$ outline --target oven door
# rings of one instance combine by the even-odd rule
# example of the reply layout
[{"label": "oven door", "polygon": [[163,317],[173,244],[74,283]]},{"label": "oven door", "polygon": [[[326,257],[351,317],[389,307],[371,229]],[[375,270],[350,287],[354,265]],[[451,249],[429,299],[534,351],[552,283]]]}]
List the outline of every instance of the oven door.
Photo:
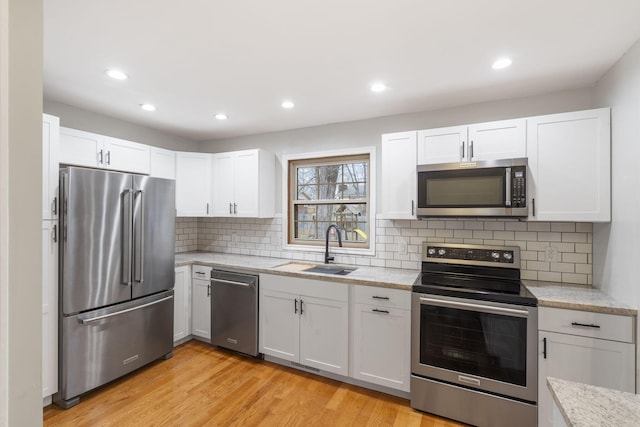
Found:
[{"label": "oven door", "polygon": [[413,374],[465,387],[516,398],[531,402],[537,402],[537,308],[525,306],[425,294],[412,293],[412,347],[411,362]]}]

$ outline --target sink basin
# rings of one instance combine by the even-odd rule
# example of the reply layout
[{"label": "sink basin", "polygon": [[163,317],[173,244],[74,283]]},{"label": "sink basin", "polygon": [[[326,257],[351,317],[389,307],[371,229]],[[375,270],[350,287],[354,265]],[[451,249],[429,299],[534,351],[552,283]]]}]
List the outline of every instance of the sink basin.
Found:
[{"label": "sink basin", "polygon": [[357,268],[348,268],[337,266],[321,265],[317,265],[304,271],[309,272],[336,275],[346,275],[354,271]]},{"label": "sink basin", "polygon": [[357,269],[356,267],[346,267],[338,265],[324,264],[309,264],[296,262],[292,262],[276,267],[276,268],[280,270],[291,271],[300,271],[324,274],[335,275],[347,275]]}]

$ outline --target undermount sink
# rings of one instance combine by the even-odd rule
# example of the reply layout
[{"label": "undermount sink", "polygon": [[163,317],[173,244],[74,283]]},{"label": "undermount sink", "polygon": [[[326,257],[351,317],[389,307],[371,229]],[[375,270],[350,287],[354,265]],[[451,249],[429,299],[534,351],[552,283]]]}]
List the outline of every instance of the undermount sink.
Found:
[{"label": "undermount sink", "polygon": [[276,267],[276,269],[288,271],[301,271],[315,273],[334,275],[347,275],[357,269],[357,267],[346,267],[338,265],[324,264],[310,264],[295,262],[291,262],[286,264]]},{"label": "undermount sink", "polygon": [[320,265],[316,266],[303,271],[317,273],[337,275],[346,275],[354,271],[357,268],[346,268],[338,266]]}]

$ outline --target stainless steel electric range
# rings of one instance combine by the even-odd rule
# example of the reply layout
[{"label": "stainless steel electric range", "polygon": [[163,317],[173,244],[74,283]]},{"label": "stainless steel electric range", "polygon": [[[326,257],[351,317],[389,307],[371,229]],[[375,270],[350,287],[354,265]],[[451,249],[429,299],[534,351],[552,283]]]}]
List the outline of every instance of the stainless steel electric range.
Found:
[{"label": "stainless steel electric range", "polygon": [[411,406],[416,409],[477,426],[537,426],[537,300],[520,281],[520,248],[453,244],[424,244],[423,246],[423,258],[421,283],[414,286],[412,295]]}]

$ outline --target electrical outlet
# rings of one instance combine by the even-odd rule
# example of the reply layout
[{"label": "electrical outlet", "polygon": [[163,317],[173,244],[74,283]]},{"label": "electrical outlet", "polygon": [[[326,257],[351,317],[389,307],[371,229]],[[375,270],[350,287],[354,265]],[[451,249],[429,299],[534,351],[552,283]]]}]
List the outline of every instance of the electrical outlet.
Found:
[{"label": "electrical outlet", "polygon": [[545,258],[547,262],[557,262],[558,260],[558,249],[555,247],[550,246],[545,248]]},{"label": "electrical outlet", "polygon": [[406,241],[403,240],[398,243],[398,253],[401,255],[406,255],[408,252],[408,245]]}]

